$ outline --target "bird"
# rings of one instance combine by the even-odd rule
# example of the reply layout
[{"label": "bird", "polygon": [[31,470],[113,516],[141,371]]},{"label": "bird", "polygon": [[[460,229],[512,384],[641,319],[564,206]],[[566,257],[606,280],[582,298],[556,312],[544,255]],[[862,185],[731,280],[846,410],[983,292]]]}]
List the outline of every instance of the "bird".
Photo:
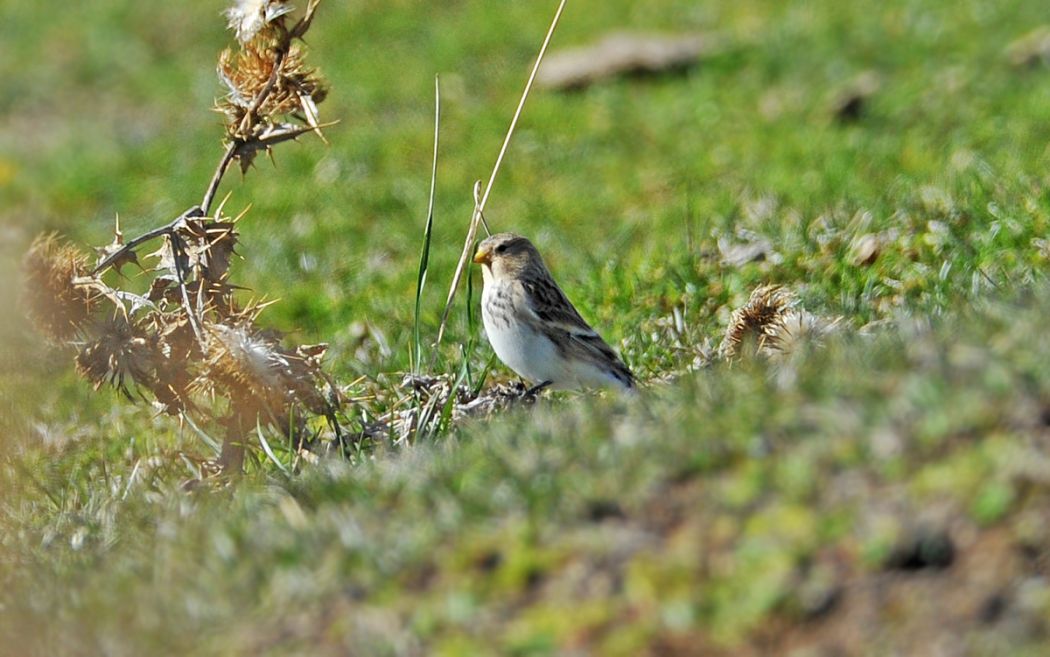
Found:
[{"label": "bird", "polygon": [[529,239],[513,233],[499,233],[484,239],[478,246],[473,261],[481,266],[483,275],[482,316],[486,334],[498,358],[518,375],[535,385],[527,392],[534,394],[547,387],[554,389],[575,389],[587,387],[609,387],[633,394],[636,388],[635,376],[616,353],[582,317],[556,283],[539,252]]}]

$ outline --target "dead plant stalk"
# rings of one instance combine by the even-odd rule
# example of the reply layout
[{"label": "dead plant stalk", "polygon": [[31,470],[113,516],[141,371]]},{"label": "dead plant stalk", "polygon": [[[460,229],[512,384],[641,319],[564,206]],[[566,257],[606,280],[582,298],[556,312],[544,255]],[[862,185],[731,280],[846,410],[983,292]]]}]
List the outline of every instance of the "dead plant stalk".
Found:
[{"label": "dead plant stalk", "polygon": [[[98,262],[90,271],[76,249],[51,236],[39,238],[25,259],[30,283],[46,290],[47,298],[32,310],[42,332],[78,348],[77,370],[97,387],[110,383],[132,399],[151,395],[156,406],[198,428],[192,416],[205,416],[225,429],[219,464],[227,471],[240,471],[250,433],[256,432],[267,458],[277,459],[262,433],[263,426],[288,434],[290,446],[305,441],[307,413],[327,418],[339,440],[343,435],[336,416],[340,403],[339,390],[321,368],[325,345],[287,349],[274,334],[255,324],[264,303],[238,304],[229,277],[229,265],[237,242],[236,219],[224,217],[222,204],[210,215],[220,186],[235,159],[245,174],[258,154],[309,132],[322,133],[316,107],[328,94],[324,81],[304,63],[303,38],[312,23],[321,0],[309,0],[302,17],[295,20],[288,0],[235,0],[225,12],[240,47],[220,54],[218,73],[228,92],[216,105],[226,118],[225,148],[200,202],[166,223],[125,242],[118,222],[113,243],[100,249]],[[145,297],[120,288],[126,277],[111,287],[102,276],[132,262],[154,277]],[[158,251],[141,257],[158,259],[156,266],[147,270],[140,265],[140,247],[159,238],[165,241]]]},{"label": "dead plant stalk", "polygon": [[476,239],[479,224],[483,224],[487,233],[491,233],[484,218],[484,211],[497,176],[520,117],[535,81],[536,77],[554,33],[560,21],[567,0],[560,0],[529,76],[505,137],[484,191],[479,200],[477,193],[477,182],[475,186],[475,204],[461,256],[455,270],[441,318],[435,348],[440,346],[445,332],[450,311],[460,282],[470,260],[472,248]]}]

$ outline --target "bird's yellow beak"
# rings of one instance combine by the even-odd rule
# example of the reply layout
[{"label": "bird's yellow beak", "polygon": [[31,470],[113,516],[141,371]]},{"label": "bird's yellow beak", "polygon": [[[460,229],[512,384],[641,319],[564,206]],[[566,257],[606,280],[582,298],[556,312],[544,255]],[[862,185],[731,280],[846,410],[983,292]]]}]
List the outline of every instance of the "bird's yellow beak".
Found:
[{"label": "bird's yellow beak", "polygon": [[479,248],[476,252],[473,258],[473,262],[477,264],[489,265],[491,262],[491,254],[488,250],[483,248]]}]

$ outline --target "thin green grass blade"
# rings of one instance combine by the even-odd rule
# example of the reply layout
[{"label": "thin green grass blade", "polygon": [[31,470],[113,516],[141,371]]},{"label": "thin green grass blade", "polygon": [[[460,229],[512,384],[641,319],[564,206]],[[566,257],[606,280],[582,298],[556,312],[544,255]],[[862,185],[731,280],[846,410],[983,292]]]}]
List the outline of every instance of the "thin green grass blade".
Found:
[{"label": "thin green grass blade", "polygon": [[221,445],[219,441],[213,438],[200,428],[193,420],[188,413],[183,413],[181,416],[182,420],[196,433],[207,446],[213,450],[216,455],[221,454]]},{"label": "thin green grass blade", "polygon": [[266,455],[284,474],[289,474],[287,467],[279,460],[273,451],[265,437],[263,429],[257,419],[257,434],[263,450]]},{"label": "thin green grass blade", "polygon": [[421,251],[416,290],[413,338],[413,349],[410,355],[410,361],[413,373],[418,374],[422,360],[421,317],[421,299],[426,280],[432,239],[439,146],[440,122],[440,79],[435,75],[435,108],[433,153],[431,179],[427,217],[425,228],[423,245]]},{"label": "thin green grass blade", "polygon": [[456,393],[463,381],[466,380],[469,372],[469,350],[464,349],[463,352],[461,368],[452,387],[448,398],[442,410],[440,421],[437,428],[438,431],[445,431],[451,424],[451,419],[452,413],[456,400]]}]

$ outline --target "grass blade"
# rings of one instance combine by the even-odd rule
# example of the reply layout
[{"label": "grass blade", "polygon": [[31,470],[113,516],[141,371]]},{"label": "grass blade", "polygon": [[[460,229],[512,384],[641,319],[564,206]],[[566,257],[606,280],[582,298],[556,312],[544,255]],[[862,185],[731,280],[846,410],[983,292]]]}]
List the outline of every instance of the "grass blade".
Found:
[{"label": "grass blade", "polygon": [[257,434],[263,450],[267,457],[285,474],[289,474],[287,467],[279,460],[271,448],[264,435],[264,431],[257,419]]},{"label": "grass blade", "polygon": [[432,237],[438,159],[441,105],[439,77],[435,76],[435,98],[434,143],[430,189],[423,245],[421,251],[416,291],[413,339],[413,350],[410,356],[410,362],[413,373],[419,374],[422,358],[421,323],[421,298],[427,275]]},{"label": "grass blade", "polygon": [[221,454],[222,449],[219,441],[213,438],[197,425],[193,420],[189,413],[181,413],[180,417],[216,455]]}]

